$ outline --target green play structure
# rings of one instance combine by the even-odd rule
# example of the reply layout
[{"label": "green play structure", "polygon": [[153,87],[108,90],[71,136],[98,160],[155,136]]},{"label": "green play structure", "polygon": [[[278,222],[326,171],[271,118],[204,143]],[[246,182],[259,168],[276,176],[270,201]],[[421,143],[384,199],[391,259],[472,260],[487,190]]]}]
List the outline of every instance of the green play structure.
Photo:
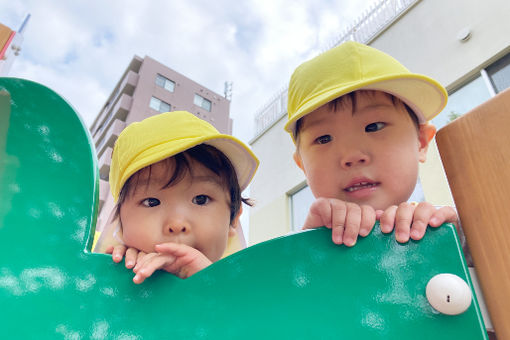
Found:
[{"label": "green play structure", "polygon": [[432,308],[425,295],[425,288],[431,277],[441,273],[455,274],[472,286],[454,227],[449,225],[427,231],[428,235],[421,241],[398,245],[393,235],[382,235],[378,228],[352,248],[334,245],[330,239],[330,230],[322,229],[291,235],[253,246],[226,258],[184,281],[161,271],[141,285],[132,284],[133,273],[120,264],[114,264],[109,256],[89,253],[95,226],[98,197],[98,173],[94,148],[88,131],[72,107],[56,93],[42,85],[22,79],[0,78],[0,302],[1,337],[5,339],[197,339],[477,339],[488,339],[475,295],[468,310],[458,315],[441,314]]}]

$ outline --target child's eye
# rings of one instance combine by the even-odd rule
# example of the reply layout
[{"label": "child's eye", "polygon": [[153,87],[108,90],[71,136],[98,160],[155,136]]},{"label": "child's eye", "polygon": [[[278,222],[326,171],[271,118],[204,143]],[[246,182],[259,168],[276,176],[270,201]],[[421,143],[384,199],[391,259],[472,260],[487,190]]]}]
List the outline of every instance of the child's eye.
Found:
[{"label": "child's eye", "polygon": [[374,123],[368,124],[365,128],[365,132],[375,132],[382,129],[386,126],[386,123],[382,122],[376,122]]},{"label": "child's eye", "polygon": [[210,202],[210,197],[206,195],[196,195],[192,200],[193,203],[199,205],[204,205]]},{"label": "child's eye", "polygon": [[324,135],[315,139],[316,143],[321,144],[325,144],[331,142],[332,138],[330,135]]},{"label": "child's eye", "polygon": [[160,200],[159,200],[155,198],[146,198],[140,203],[143,205],[147,207],[154,207],[160,205]]}]

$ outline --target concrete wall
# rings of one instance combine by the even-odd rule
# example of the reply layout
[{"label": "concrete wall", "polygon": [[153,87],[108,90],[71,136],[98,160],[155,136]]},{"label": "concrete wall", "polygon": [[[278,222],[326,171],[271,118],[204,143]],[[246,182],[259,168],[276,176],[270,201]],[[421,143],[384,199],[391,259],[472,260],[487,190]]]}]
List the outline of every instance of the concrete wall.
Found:
[{"label": "concrete wall", "polygon": [[[486,1],[472,0],[423,0],[413,7],[410,11],[373,41],[370,45],[390,54],[414,72],[426,74],[436,79],[450,90],[454,88],[478,71],[482,67],[486,66],[509,51],[510,35],[510,22],[507,17],[510,12],[510,2],[502,0],[490,0]],[[466,42],[460,42],[457,38],[458,33],[465,28],[470,28],[473,36]]]},{"label": "concrete wall", "polygon": [[305,178],[301,171],[295,164],[292,157],[295,147],[289,135],[282,130],[287,118],[286,114],[270,129],[264,135],[250,143],[254,153],[259,157],[261,162],[250,188],[250,195],[255,201],[255,206],[250,209],[250,231],[249,240],[250,244],[256,243],[288,233],[290,224],[289,207],[287,194],[304,182]]}]

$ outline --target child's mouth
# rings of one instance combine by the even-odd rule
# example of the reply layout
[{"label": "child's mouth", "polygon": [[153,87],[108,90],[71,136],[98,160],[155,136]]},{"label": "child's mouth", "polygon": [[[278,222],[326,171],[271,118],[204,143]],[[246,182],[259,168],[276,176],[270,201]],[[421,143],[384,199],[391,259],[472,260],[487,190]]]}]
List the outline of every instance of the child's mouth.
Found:
[{"label": "child's mouth", "polygon": [[344,191],[349,192],[349,193],[365,189],[369,189],[375,187],[380,184],[377,182],[359,182],[361,183],[357,183],[344,189]]}]

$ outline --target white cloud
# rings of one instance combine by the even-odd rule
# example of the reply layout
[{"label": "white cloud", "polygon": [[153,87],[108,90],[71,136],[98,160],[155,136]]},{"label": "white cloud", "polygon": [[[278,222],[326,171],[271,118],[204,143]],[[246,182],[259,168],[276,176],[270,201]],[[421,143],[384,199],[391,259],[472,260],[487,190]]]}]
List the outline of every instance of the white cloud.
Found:
[{"label": "white cloud", "polygon": [[[100,1],[96,0],[67,2],[48,0],[0,0],[0,22],[14,29],[18,28],[27,13],[32,15],[26,30],[22,53],[15,62],[10,75],[34,80],[51,88],[68,100],[82,116],[87,126],[91,124],[133,56],[149,56],[222,95],[224,81],[233,81],[233,96],[231,106],[231,116],[234,120],[234,135],[247,143],[254,135],[254,114],[278,91],[286,85],[294,68],[299,64],[317,54],[346,27],[353,23],[374,0],[240,0],[148,1],[122,0]],[[244,213],[242,225],[248,226],[248,214]]]},{"label": "white cloud", "polygon": [[234,134],[246,142],[253,137],[253,114],[287,83],[291,73],[298,64],[316,54],[339,32],[354,21],[373,0],[356,1],[338,0],[305,1],[277,0],[159,1],[143,2],[131,0],[102,2],[98,1],[60,2],[48,0],[30,0],[18,1],[0,0],[0,22],[17,29],[27,12],[32,15],[26,30],[22,53],[11,70],[11,75],[28,78],[47,85],[68,99],[90,125],[135,53],[141,57],[148,55],[222,95],[224,81],[230,80],[234,82],[231,116],[234,120]]}]

